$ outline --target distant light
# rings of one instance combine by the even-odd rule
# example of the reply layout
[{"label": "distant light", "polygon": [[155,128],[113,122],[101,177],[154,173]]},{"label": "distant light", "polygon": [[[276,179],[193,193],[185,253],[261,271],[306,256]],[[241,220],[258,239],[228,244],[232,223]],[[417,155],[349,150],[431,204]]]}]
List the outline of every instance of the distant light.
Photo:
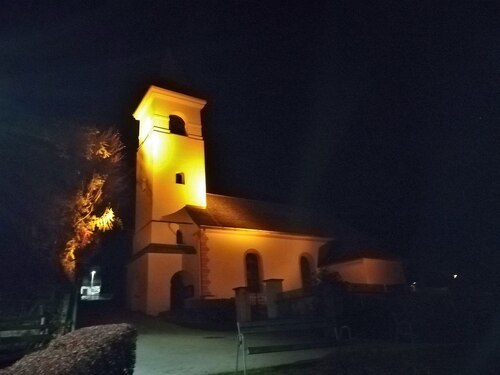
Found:
[{"label": "distant light", "polygon": [[456,279],[458,278],[458,274],[453,274],[453,278]]},{"label": "distant light", "polygon": [[417,290],[417,282],[415,281],[413,281],[410,286],[411,293],[412,292],[416,292]]}]

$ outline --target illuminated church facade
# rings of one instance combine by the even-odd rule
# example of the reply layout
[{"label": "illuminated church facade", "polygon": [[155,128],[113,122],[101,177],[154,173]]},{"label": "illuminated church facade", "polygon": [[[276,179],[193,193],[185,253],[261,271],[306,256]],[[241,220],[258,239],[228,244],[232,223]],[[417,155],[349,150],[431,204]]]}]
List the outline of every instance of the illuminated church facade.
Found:
[{"label": "illuminated church facade", "polygon": [[[133,253],[127,268],[127,304],[130,309],[152,315],[182,307],[194,300],[233,298],[236,288],[243,287],[254,293],[262,292],[266,280],[280,280],[284,291],[305,288],[313,283],[313,276],[321,266],[339,272],[344,280],[354,283],[387,285],[404,283],[404,277],[400,262],[370,252],[357,242],[353,233],[318,217],[287,206],[207,193],[205,177],[205,155],[201,113],[206,101],[159,87],[151,86],[133,115],[139,122],[139,139],[136,163],[136,205]],[[338,237],[348,238],[358,252],[335,254]]]}]

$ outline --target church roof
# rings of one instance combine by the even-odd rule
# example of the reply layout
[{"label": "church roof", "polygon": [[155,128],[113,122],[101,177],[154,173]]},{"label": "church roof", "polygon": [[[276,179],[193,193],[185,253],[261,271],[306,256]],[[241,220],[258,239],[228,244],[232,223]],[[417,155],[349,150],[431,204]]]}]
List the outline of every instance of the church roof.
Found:
[{"label": "church roof", "polygon": [[207,208],[192,206],[187,206],[186,210],[197,225],[230,228],[237,228],[272,231],[321,237],[331,237],[335,235],[335,228],[340,225],[332,219],[327,219],[318,213],[292,207],[286,205],[239,198],[213,194],[207,194]]},{"label": "church roof", "polygon": [[361,258],[394,259],[390,254],[377,248],[373,240],[328,215],[287,205],[233,197],[214,194],[207,194],[207,208],[196,206],[186,206],[182,209],[162,218],[167,221],[182,223],[194,223],[200,226],[226,228],[249,229],[285,233],[295,235],[304,235],[324,238],[326,242],[319,250],[318,267]]},{"label": "church roof", "polygon": [[346,239],[345,237],[341,239],[330,241],[320,247],[318,257],[318,267],[364,258],[374,259],[395,260],[399,259],[386,251],[376,248],[370,246],[370,243],[363,239],[350,238]]}]

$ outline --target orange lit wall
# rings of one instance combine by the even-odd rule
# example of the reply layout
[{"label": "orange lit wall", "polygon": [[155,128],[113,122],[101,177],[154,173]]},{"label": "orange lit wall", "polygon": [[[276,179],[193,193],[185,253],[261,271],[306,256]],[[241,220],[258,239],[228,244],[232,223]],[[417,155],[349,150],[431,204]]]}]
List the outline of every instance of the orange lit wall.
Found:
[{"label": "orange lit wall", "polygon": [[166,311],[170,309],[170,282],[173,275],[177,272],[182,269],[182,261],[183,255],[179,254],[159,254],[151,253],[146,255],[148,266],[148,278],[147,301],[147,305],[144,312],[149,315],[157,315],[161,312]]},{"label": "orange lit wall", "polygon": [[257,231],[213,229],[204,229],[208,239],[208,245],[210,292],[218,298],[229,298],[234,296],[233,288],[237,287],[246,286],[245,265],[245,255],[247,251],[257,252],[261,258],[262,280],[274,278],[283,279],[283,289],[288,290],[302,288],[300,272],[300,256],[307,253],[314,262],[311,266],[315,269],[319,247],[328,240],[310,237],[275,234]]},{"label": "orange lit wall", "polygon": [[[143,254],[128,265],[127,283],[127,304],[133,310],[142,311],[152,315],[169,309],[170,280],[174,273],[183,269],[193,275],[196,286],[200,284],[197,280],[199,263],[197,255],[174,254],[168,253],[168,246],[176,244],[175,234],[179,224],[165,222],[164,217],[187,205],[206,206],[204,143],[202,135],[201,111],[207,102],[203,100],[157,87],[151,86],[134,113],[134,118],[139,121],[139,138],[136,167],[136,217],[133,249],[134,254],[153,245],[156,252]],[[183,119],[186,135],[172,134],[169,119],[172,114]],[[175,178],[178,173],[184,174],[184,183],[180,184]],[[186,236],[193,246],[198,245],[192,235]],[[193,232],[193,228],[182,231]]]},{"label": "orange lit wall", "polygon": [[[151,86],[135,112],[134,116],[139,122],[139,146],[137,152],[136,187],[136,228],[134,244],[134,252],[139,251],[150,243],[155,243],[164,229],[159,223],[163,217],[176,211],[187,205],[206,207],[206,196],[204,146],[201,127],[201,110],[206,102],[199,99],[157,87]],[[169,115],[174,115],[183,119],[187,135],[180,135],[171,133],[169,127]],[[176,183],[176,173],[184,174],[185,184]]]},{"label": "orange lit wall", "polygon": [[199,271],[198,228],[193,224],[160,223],[163,227],[163,231],[158,231],[158,238],[152,237],[156,242],[169,238],[169,244],[175,244],[175,233],[178,229],[182,231],[185,245],[189,245],[195,248],[195,254],[154,253],[144,254],[134,261],[128,266],[128,307],[133,311],[141,311],[149,315],[155,315],[170,309],[170,288],[172,276],[177,272],[182,271],[184,280],[194,288],[194,293],[197,298],[200,294]]}]

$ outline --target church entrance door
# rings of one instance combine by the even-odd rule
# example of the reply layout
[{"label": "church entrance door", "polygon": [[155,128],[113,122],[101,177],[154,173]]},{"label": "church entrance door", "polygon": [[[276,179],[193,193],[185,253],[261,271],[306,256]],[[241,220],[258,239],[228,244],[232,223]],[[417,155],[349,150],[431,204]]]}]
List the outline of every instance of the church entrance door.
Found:
[{"label": "church entrance door", "polygon": [[194,298],[194,293],[193,278],[188,272],[184,271],[177,271],[172,277],[170,281],[170,310],[180,310],[184,308],[186,304],[186,299]]},{"label": "church entrance door", "polygon": [[184,306],[184,290],[185,290],[183,277],[180,271],[173,275],[171,279],[170,292],[170,310],[181,310]]}]

